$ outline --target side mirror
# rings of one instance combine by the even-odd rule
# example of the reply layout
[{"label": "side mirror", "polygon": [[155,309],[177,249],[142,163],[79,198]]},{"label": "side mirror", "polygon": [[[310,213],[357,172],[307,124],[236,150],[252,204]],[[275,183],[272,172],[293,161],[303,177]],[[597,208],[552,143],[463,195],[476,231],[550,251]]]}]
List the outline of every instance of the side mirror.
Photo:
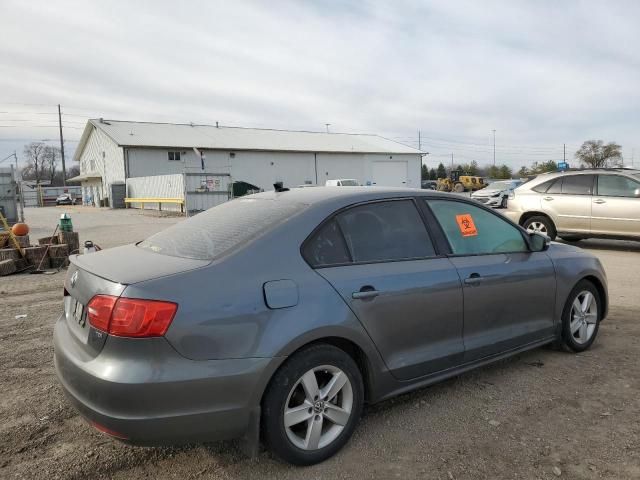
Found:
[{"label": "side mirror", "polygon": [[636,198],[640,198],[640,188],[638,188],[634,190],[634,197]]},{"label": "side mirror", "polygon": [[532,251],[536,252],[540,252],[545,251],[550,247],[551,239],[546,235],[537,232],[535,233],[529,233],[529,240],[530,246]]}]

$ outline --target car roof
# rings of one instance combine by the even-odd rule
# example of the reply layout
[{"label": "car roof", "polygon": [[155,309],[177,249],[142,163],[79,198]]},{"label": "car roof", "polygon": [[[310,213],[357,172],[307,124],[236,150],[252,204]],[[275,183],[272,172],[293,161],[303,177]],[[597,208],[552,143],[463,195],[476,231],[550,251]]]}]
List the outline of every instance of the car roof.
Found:
[{"label": "car roof", "polygon": [[592,169],[569,170],[563,171],[542,173],[530,181],[524,183],[520,188],[524,187],[528,188],[536,186],[546,181],[564,176],[573,175],[592,175],[596,174],[601,175],[619,175],[632,176],[636,177],[640,174],[640,170],[625,168],[590,168]]},{"label": "car roof", "polygon": [[[316,188],[291,188],[285,191],[270,191],[253,194],[242,198],[246,198],[270,200],[286,201],[311,205],[321,203],[337,201],[352,202],[365,201],[380,198],[406,197],[408,196],[451,197],[451,193],[443,194],[438,192],[419,189],[407,188],[399,188],[368,186],[329,187],[323,186],[319,186]],[[457,198],[467,198],[460,196],[456,195]]]}]

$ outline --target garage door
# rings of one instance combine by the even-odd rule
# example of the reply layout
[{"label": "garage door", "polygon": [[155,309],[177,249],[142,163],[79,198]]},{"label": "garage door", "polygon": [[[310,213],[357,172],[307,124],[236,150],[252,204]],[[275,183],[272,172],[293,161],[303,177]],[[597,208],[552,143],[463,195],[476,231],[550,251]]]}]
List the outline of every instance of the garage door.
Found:
[{"label": "garage door", "polygon": [[373,184],[377,186],[396,187],[407,187],[407,171],[408,167],[407,162],[397,161],[384,161],[382,162],[373,162]]}]

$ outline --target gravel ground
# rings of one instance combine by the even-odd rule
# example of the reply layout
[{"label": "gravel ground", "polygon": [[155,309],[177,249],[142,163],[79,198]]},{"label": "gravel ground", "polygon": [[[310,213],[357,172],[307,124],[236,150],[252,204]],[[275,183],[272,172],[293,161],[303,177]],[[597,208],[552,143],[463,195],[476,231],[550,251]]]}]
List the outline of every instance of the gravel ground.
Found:
[{"label": "gravel ground", "polygon": [[[133,479],[146,478],[276,479],[355,478],[423,478],[466,479],[599,478],[622,479],[640,478],[640,337],[637,273],[640,268],[640,243],[584,241],[579,244],[600,257],[608,271],[612,309],[592,349],[578,356],[541,348],[424,389],[368,408],[351,442],[337,456],[320,465],[300,469],[283,464],[263,451],[254,461],[242,457],[235,441],[170,449],[129,447],[114,441],[90,428],[67,403],[57,382],[52,364],[51,328],[60,310],[64,271],[54,275],[19,275],[0,279],[0,297],[4,304],[0,318],[0,478],[56,479],[95,478]],[[46,235],[62,211],[69,210],[82,240],[91,239],[105,247],[135,241],[178,220],[132,211],[99,211],[80,207],[27,210],[34,238]]]}]

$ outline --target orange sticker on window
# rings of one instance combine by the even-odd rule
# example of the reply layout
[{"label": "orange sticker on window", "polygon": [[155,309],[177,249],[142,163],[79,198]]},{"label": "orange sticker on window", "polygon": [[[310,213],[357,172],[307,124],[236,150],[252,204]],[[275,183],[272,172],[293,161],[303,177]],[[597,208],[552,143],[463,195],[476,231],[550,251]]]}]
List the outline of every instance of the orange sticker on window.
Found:
[{"label": "orange sticker on window", "polygon": [[463,214],[459,215],[456,215],[456,220],[460,230],[463,237],[473,236],[477,236],[478,233],[472,217],[470,214]]}]

